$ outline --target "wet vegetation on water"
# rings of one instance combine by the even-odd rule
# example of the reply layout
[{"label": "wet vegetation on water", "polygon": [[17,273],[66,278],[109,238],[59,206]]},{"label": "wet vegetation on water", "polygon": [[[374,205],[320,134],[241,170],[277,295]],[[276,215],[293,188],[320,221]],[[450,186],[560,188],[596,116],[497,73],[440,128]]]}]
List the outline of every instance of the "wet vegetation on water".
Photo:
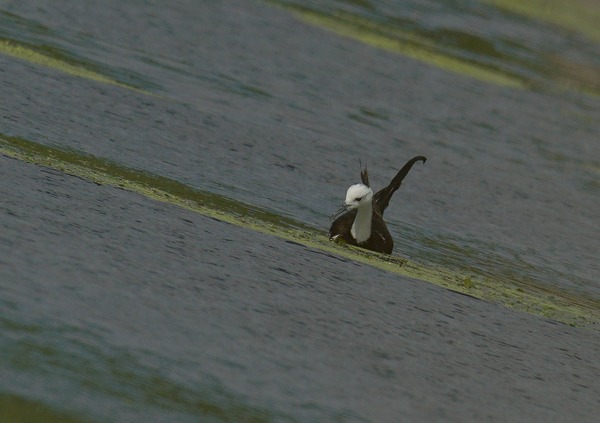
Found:
[{"label": "wet vegetation on water", "polygon": [[[148,95],[153,95],[147,88],[158,88],[148,82],[142,80],[137,76],[128,75],[121,78],[112,75],[119,72],[109,70],[93,64],[88,61],[78,60],[71,57],[65,53],[54,47],[42,45],[34,45],[14,40],[4,38],[0,38],[0,53],[33,63],[57,70],[76,77],[83,78],[106,84],[128,89]],[[124,79],[135,80],[135,84],[123,81]]]},{"label": "wet vegetation on water", "polygon": [[[493,39],[477,33],[468,34],[454,29],[441,27],[425,28],[406,17],[387,16],[375,13],[375,6],[370,2],[346,1],[350,8],[319,8],[315,6],[307,6],[304,2],[277,0],[266,0],[271,4],[288,11],[304,22],[362,42],[371,46],[403,55],[452,72],[490,83],[516,88],[570,89],[594,96],[600,96],[600,72],[596,65],[579,60],[575,62],[565,53],[558,51],[534,51],[516,39]],[[600,9],[576,2],[520,2],[509,0],[485,0],[491,7],[498,8],[504,13],[522,14],[539,20],[541,24],[559,25],[567,30],[587,36],[591,39],[590,50],[596,47],[592,44],[600,38],[596,17],[600,17]],[[548,81],[541,80],[541,76]]]}]

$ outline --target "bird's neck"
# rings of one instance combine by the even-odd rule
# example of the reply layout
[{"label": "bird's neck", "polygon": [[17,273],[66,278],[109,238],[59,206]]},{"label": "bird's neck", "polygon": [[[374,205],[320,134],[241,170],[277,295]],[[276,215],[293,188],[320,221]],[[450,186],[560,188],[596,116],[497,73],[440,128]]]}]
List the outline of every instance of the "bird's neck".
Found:
[{"label": "bird's neck", "polygon": [[351,234],[359,244],[364,242],[368,240],[371,235],[372,213],[372,203],[368,203],[358,207],[356,216],[353,224],[351,228]]}]

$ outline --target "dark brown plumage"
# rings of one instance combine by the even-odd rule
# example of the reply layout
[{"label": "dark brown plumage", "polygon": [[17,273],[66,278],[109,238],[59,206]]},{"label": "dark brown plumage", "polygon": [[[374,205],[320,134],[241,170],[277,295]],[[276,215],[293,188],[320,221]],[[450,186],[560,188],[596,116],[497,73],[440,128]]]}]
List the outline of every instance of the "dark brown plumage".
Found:
[{"label": "dark brown plumage", "polygon": [[[349,244],[359,246],[363,248],[382,253],[390,254],[393,249],[393,240],[383,219],[383,214],[392,196],[400,187],[402,182],[414,164],[418,161],[425,163],[427,159],[423,156],[416,156],[407,162],[392,180],[389,185],[375,193],[370,200],[368,192],[373,193],[370,189],[367,169],[361,170],[361,178],[363,190],[358,185],[350,188],[348,194],[353,187],[360,192],[359,197],[350,202],[348,197],[338,212],[334,213],[334,220],[329,231],[329,238],[337,241],[342,240]],[[370,235],[365,241],[357,242],[352,232],[352,228],[358,213],[358,207],[368,207],[372,207]]]}]

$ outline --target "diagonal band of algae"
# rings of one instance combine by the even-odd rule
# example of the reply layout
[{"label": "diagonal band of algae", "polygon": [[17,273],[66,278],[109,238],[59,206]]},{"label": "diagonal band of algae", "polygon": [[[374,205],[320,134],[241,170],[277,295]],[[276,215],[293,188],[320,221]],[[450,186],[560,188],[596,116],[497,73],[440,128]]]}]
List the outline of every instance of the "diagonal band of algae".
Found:
[{"label": "diagonal band of algae", "polygon": [[515,74],[481,63],[454,56],[442,50],[430,40],[410,31],[405,31],[398,28],[387,28],[377,23],[359,16],[341,11],[331,13],[321,12],[312,8],[278,0],[266,0],[269,4],[287,11],[300,20],[308,24],[323,28],[329,31],[345,37],[357,40],[367,45],[403,55],[422,62],[457,74],[464,75],[485,82],[513,88],[526,88],[529,84],[525,79]]},{"label": "diagonal band of algae", "polygon": [[0,134],[0,155],[50,168],[102,185],[113,186],[142,195],[151,199],[185,208],[205,216],[262,233],[271,235],[340,257],[372,266],[400,275],[426,281],[472,297],[502,304],[511,308],[551,318],[568,324],[580,326],[597,325],[600,321],[600,302],[595,300],[528,282],[516,284],[512,281],[469,274],[449,269],[428,267],[396,256],[384,255],[349,246],[340,246],[328,240],[324,232],[272,212],[208,192],[199,190],[172,179],[126,167],[102,158],[71,150],[44,145],[21,138]]},{"label": "diagonal band of algae", "polygon": [[[140,87],[119,80],[109,76],[106,70],[87,62],[76,60],[61,52],[58,49],[46,46],[36,46],[19,41],[0,37],[0,53],[9,56],[32,63],[50,68],[72,76],[89,80],[126,89],[147,95],[157,97],[158,95]],[[151,85],[148,81],[137,81],[144,83],[141,85]]]}]

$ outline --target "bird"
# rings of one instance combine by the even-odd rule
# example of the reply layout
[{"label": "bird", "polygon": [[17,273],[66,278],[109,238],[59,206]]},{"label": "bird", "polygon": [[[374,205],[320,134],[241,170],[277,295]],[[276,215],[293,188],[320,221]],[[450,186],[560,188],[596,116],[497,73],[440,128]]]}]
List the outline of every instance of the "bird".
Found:
[{"label": "bird", "polygon": [[343,241],[348,244],[381,253],[391,254],[393,250],[393,240],[383,219],[383,214],[386,209],[393,194],[398,190],[403,180],[416,162],[420,161],[424,164],[427,159],[423,156],[416,156],[409,160],[386,187],[374,193],[370,186],[367,168],[361,169],[361,183],[350,186],[347,191],[345,200],[337,211],[332,214],[330,219],[332,223],[329,232],[329,239],[338,242]]}]

